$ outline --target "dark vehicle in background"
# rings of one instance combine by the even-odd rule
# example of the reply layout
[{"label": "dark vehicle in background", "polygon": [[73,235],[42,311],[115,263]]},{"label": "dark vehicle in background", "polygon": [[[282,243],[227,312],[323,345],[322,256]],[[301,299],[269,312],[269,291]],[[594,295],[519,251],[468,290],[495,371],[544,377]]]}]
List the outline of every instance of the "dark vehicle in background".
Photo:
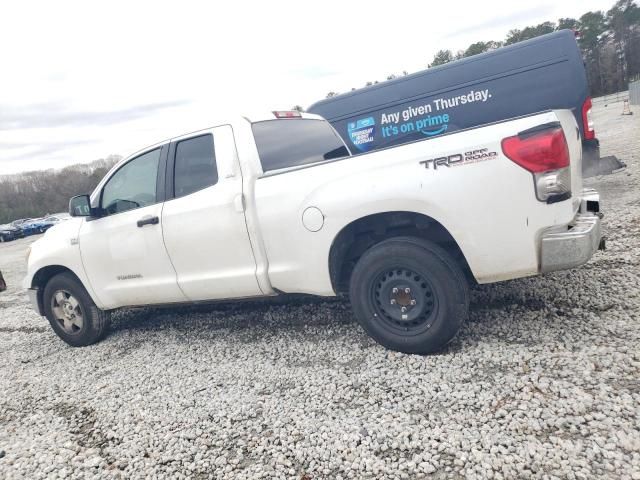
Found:
[{"label": "dark vehicle in background", "polygon": [[29,233],[24,232],[28,235],[36,233],[43,233],[53,226],[61,222],[69,219],[71,217],[66,213],[62,213],[58,214],[48,215],[42,218],[31,219],[28,221],[21,224],[21,227],[29,232]]},{"label": "dark vehicle in background", "polygon": [[29,234],[34,234],[43,233],[47,231],[51,227],[55,224],[49,221],[45,220],[45,218],[35,218],[37,219],[32,219],[21,226],[24,229],[28,229]]},{"label": "dark vehicle in background", "polygon": [[14,227],[10,224],[6,224],[4,225],[0,225],[0,242],[10,241],[15,239],[22,238],[25,236],[22,229]]},{"label": "dark vehicle in background", "polygon": [[591,102],[583,60],[572,30],[562,30],[556,32],[371,86],[319,101],[308,108],[308,112],[320,115],[329,121],[354,152],[364,152],[423,139],[552,109],[569,109],[576,118],[583,147],[583,170],[599,159],[599,144],[590,118]]},{"label": "dark vehicle in background", "polygon": [[30,223],[33,219],[26,218],[28,219],[22,219],[14,220],[11,224],[13,227],[21,229],[25,237],[34,234],[39,232],[36,227],[31,225]]},{"label": "dark vehicle in background", "polygon": [[36,225],[30,223],[26,223],[20,226],[20,227],[23,231],[26,237],[27,236],[28,236],[40,233]]},{"label": "dark vehicle in background", "polygon": [[22,236],[27,236],[46,232],[51,227],[70,218],[69,214],[65,212],[61,213],[49,214],[42,218],[32,218],[18,219],[11,222],[10,226],[20,230],[22,232]]}]

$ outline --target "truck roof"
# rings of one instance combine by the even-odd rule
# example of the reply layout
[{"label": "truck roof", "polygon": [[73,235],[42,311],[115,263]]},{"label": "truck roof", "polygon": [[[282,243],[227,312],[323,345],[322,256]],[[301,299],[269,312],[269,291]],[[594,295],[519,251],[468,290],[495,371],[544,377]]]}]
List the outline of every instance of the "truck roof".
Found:
[{"label": "truck roof", "polygon": [[[276,112],[292,112],[288,110],[279,110],[273,111],[257,110],[246,115],[235,115],[213,119],[210,125],[199,129],[172,136],[163,140],[139,149],[125,157],[116,164],[114,168],[134,157],[144,152],[155,148],[182,137],[189,136],[195,133],[224,125],[237,125],[244,122],[254,123],[271,120],[280,120],[285,121],[289,119],[285,118],[280,118],[276,116]],[[309,113],[296,111],[296,118],[312,119],[317,120],[324,120],[321,116]]]}]

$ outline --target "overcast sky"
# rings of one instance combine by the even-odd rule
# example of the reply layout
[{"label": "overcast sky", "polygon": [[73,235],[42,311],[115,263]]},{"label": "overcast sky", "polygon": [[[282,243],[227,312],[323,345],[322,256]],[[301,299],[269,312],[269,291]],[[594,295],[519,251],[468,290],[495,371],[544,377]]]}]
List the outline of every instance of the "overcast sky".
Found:
[{"label": "overcast sky", "polygon": [[332,90],[342,92],[364,85],[367,80],[383,80],[388,74],[424,70],[439,48],[462,49],[477,40],[503,40],[508,30],[568,16],[577,17],[589,10],[609,9],[613,0],[543,0],[532,2],[490,0],[430,1],[292,1],[154,2],[129,1],[88,2],[44,1],[40,3],[25,1],[2,2],[0,37],[0,174],[87,162],[113,154],[125,155],[171,136],[210,126],[213,118],[260,109],[286,109],[298,104],[306,107]]}]

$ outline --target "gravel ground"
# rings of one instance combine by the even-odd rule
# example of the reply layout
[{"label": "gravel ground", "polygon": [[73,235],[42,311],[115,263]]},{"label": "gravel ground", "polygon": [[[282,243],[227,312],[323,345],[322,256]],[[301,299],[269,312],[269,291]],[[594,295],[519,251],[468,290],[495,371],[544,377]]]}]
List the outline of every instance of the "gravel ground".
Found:
[{"label": "gravel ground", "polygon": [[640,268],[640,108],[634,116],[621,116],[622,104],[597,104],[595,115],[603,155],[616,154],[629,164],[627,171],[587,182],[602,192],[609,249],[578,270],[478,287],[473,292],[470,318],[455,341],[442,354],[424,357],[390,353],[371,341],[355,323],[347,303],[340,300],[295,299],[290,302],[226,304],[197,308],[133,310],[117,314],[110,334],[101,344],[77,350],[64,345],[28,306],[19,285],[24,272],[23,254],[29,239],[0,245],[0,266],[11,288],[0,297],[0,478],[140,478],[144,477],[337,479],[342,478],[640,478]]}]

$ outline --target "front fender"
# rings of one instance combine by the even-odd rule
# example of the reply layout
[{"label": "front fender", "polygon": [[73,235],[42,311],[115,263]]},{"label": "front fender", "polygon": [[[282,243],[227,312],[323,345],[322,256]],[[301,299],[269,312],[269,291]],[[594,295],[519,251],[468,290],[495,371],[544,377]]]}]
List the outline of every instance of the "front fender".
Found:
[{"label": "front fender", "polygon": [[72,272],[80,281],[98,307],[103,308],[98,297],[92,289],[84,270],[78,240],[78,234],[83,219],[70,219],[57,225],[48,230],[43,237],[31,244],[27,265],[27,273],[23,281],[23,288],[28,289],[40,287],[37,280],[44,269],[59,268]]}]

